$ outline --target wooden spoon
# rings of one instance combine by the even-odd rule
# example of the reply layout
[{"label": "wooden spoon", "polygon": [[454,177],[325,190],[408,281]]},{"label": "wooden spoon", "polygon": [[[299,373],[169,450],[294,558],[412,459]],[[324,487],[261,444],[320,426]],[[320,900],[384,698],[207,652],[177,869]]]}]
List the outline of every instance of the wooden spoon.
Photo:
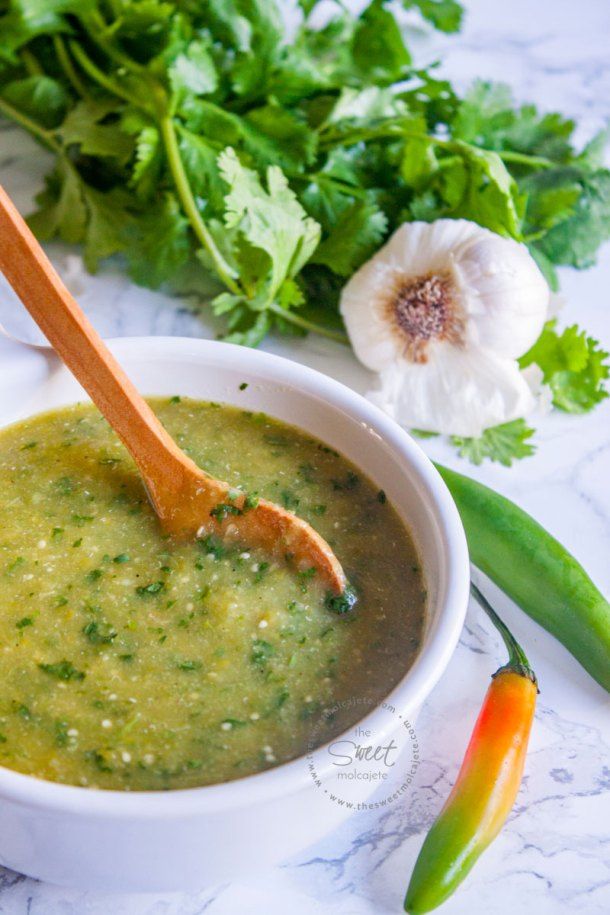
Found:
[{"label": "wooden spoon", "polygon": [[235,498],[229,485],[208,475],[180,450],[125,374],[66,288],[5,191],[0,185],[0,269],[51,344],[119,436],[138,466],[152,504],[164,529],[175,537],[194,538],[214,533],[226,540],[265,550],[273,558],[293,562],[297,570],[316,569],[324,586],[337,595],[345,591],[346,579],[340,564],[327,543],[308,523],[272,502],[262,499],[255,505],[242,492]]}]

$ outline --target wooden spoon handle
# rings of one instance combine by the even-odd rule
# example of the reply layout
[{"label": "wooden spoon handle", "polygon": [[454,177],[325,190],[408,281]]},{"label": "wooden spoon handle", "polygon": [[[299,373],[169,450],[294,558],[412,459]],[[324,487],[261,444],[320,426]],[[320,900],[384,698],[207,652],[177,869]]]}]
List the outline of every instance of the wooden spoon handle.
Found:
[{"label": "wooden spoon handle", "polygon": [[262,500],[249,511],[238,513],[223,524],[213,515],[212,509],[228,496],[228,484],[205,475],[176,445],[124,373],[65,287],[6,193],[0,185],[0,268],[46,337],[120,437],[138,465],[152,502],[166,530],[181,536],[198,536],[202,532],[219,530],[228,537],[228,526],[236,529],[231,537],[285,558],[288,552],[298,569],[317,568],[323,580],[338,595],[344,591],[346,583],[342,568],[328,545],[309,525],[273,503]]},{"label": "wooden spoon handle", "polygon": [[4,189],[0,185],[0,269],[51,344],[120,437],[134,458],[147,482],[162,484],[166,490],[180,489],[181,467],[192,464],[176,445],[120,367],[61,280]]}]

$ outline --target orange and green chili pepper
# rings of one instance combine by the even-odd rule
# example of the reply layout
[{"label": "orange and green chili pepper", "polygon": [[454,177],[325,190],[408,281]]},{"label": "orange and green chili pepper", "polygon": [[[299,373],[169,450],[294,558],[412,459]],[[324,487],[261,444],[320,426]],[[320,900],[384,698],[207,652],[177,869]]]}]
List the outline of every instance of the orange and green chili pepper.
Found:
[{"label": "orange and green chili pepper", "polygon": [[536,678],[522,649],[474,584],[472,590],[477,600],[486,611],[503,638],[509,653],[508,663],[499,669],[493,676],[456,782],[446,803],[427,836],[417,859],[405,899],[404,910],[412,915],[429,912],[444,902],[464,879],[482,853],[498,834],[514,803],[521,781],[529,736],[534,715],[537,692]]},{"label": "orange and green chili pepper", "polygon": [[465,530],[472,562],[487,575],[530,616],[562,642],[598,683],[610,692],[610,605],[575,558],[533,518],[505,497],[472,479],[438,465],[437,466],[457,505]]}]

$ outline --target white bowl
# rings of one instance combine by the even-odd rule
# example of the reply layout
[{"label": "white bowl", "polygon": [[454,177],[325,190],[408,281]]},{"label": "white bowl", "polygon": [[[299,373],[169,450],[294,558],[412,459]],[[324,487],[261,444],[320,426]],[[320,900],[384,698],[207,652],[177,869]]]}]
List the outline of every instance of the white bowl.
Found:
[{"label": "white bowl", "polygon": [[[166,792],[126,792],[94,790],[51,783],[0,767],[0,861],[10,868],[53,883],[107,891],[167,891],[200,888],[285,858],[334,829],[350,811],[329,801],[313,783],[303,758],[226,784]],[[176,394],[236,404],[246,409],[261,410],[304,429],[346,455],[384,491],[413,534],[421,558],[429,596],[429,607],[423,644],[416,661],[387,698],[411,722],[443,672],[460,636],[468,598],[469,568],[465,538],[457,510],[441,478],[423,452],[401,428],[356,393],[333,380],[304,366],[266,353],[210,341],[153,337],[114,340],[109,346],[141,392],[151,395]],[[49,354],[30,352],[31,368],[25,384],[22,359],[5,359],[0,377],[0,425],[49,409],[87,398],[72,376]],[[399,727],[374,709],[361,724],[386,737]],[[324,784],[330,769],[328,757],[319,763],[318,776]]]}]

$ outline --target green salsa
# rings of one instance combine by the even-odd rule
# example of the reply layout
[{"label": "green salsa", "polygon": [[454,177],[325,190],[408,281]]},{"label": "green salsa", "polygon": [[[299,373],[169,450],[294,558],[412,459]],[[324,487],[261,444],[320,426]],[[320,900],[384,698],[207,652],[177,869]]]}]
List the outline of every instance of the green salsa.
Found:
[{"label": "green salsa", "polygon": [[[177,397],[150,402],[171,435],[201,467],[240,490],[278,502],[308,520],[331,544],[359,598],[352,610],[327,598],[313,571],[298,573],[246,548],[228,548],[213,537],[187,544],[171,542],[161,531],[131,459],[101,415],[90,405],[76,405],[35,417],[0,431],[0,765],[57,782],[108,789],[139,790],[182,788],[230,780],[278,765],[305,752],[313,738],[320,744],[363,716],[362,702],[380,702],[413,662],[421,639],[426,599],[417,553],[407,531],[383,493],[342,456],[306,434],[262,414]],[[345,707],[329,716],[324,712],[342,701]]]}]

